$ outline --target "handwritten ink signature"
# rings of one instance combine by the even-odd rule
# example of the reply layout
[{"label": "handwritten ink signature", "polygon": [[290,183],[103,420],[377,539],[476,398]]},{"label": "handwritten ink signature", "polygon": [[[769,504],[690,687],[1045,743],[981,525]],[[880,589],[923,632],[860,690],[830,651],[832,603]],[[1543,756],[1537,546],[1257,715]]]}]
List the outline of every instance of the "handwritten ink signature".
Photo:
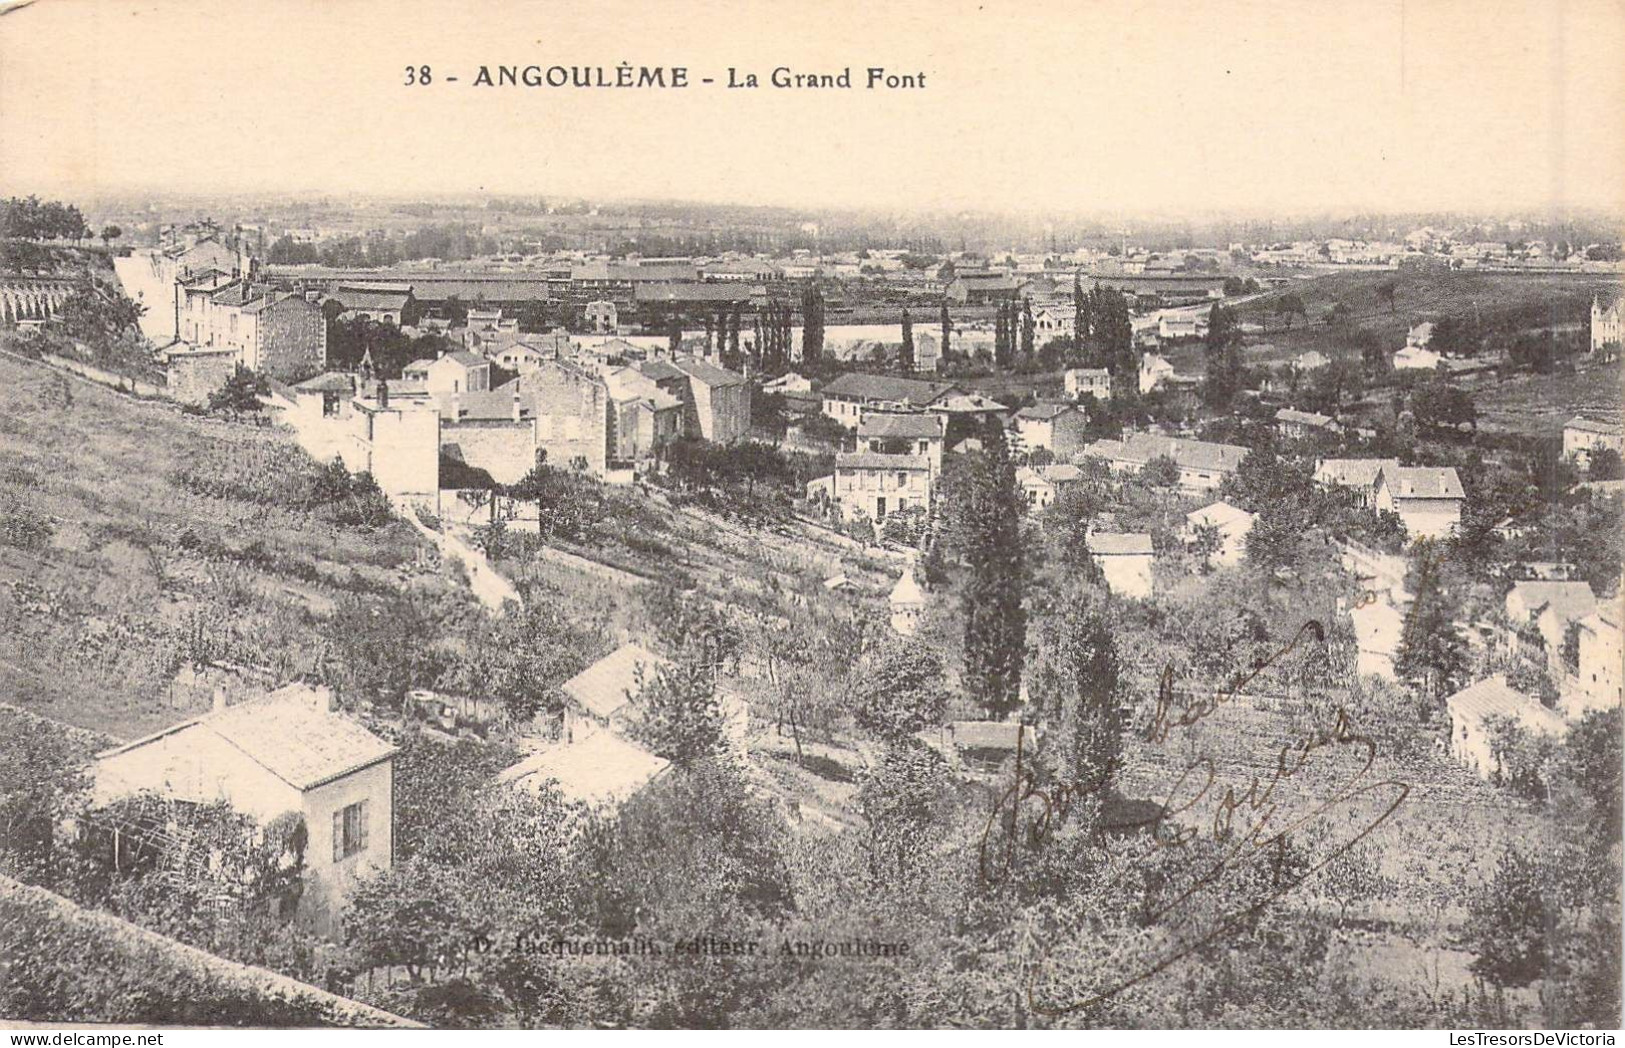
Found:
[{"label": "handwritten ink signature", "polygon": [[[1314,733],[1280,746],[1268,776],[1253,775],[1245,788],[1218,787],[1218,774],[1213,759],[1202,755],[1186,765],[1151,817],[1103,824],[1105,831],[1148,829],[1152,849],[1139,859],[1161,850],[1186,847],[1201,837],[1198,828],[1173,821],[1207,801],[1215,807],[1209,823],[1210,838],[1223,846],[1217,858],[1194,874],[1189,885],[1145,916],[1156,922],[1173,915],[1205,890],[1216,887],[1225,873],[1258,856],[1274,852],[1275,863],[1270,892],[1179,938],[1157,958],[1081,1001],[1058,1005],[1038,992],[1045,965],[1034,965],[1027,984],[1028,1005],[1037,1013],[1058,1016],[1082,1011],[1157,974],[1196,951],[1242,929],[1249,919],[1326,867],[1390,819],[1409,794],[1410,785],[1396,781],[1366,782],[1377,756],[1374,740],[1357,732],[1346,711],[1339,709],[1329,730]],[[1044,784],[1023,761],[1022,735],[1017,738],[1013,782],[995,799],[980,845],[979,872],[984,885],[1001,884],[1018,865],[1021,845],[1040,850],[1069,818],[1083,797],[1104,797],[1121,762],[1115,762],[1090,782]],[[1173,729],[1193,726],[1230,701],[1265,668],[1293,650],[1306,635],[1325,640],[1319,621],[1309,620],[1281,650],[1221,691],[1180,708],[1175,707],[1172,666],[1163,669],[1155,711],[1145,736],[1149,742],[1166,741]],[[1346,805],[1352,814],[1354,803],[1366,797],[1390,795],[1389,803],[1350,838],[1329,850],[1300,874],[1288,876],[1281,861],[1291,834]],[[1277,788],[1306,770],[1315,754],[1335,748],[1352,750],[1363,758],[1359,767],[1329,798],[1298,818],[1281,819]],[[1253,817],[1250,824],[1237,826],[1237,813]],[[1003,843],[994,844],[994,834],[1002,831]]]}]

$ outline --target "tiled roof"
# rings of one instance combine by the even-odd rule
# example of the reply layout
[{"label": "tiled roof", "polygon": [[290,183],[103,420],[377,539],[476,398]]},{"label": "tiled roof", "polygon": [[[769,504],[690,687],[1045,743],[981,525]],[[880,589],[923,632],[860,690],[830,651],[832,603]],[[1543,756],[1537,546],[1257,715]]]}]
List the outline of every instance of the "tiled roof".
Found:
[{"label": "tiled roof", "polygon": [[1087,545],[1090,552],[1099,555],[1153,555],[1152,541],[1149,534],[1139,533],[1094,532],[1088,536]]},{"label": "tiled roof", "polygon": [[1245,447],[1141,433],[1134,433],[1120,441],[1100,440],[1088,446],[1083,453],[1087,455],[1143,465],[1158,457],[1171,457],[1180,467],[1199,470],[1234,471],[1248,451]]},{"label": "tiled roof", "polygon": [[190,721],[98,755],[102,757],[127,752],[184,729],[204,730],[220,737],[247,757],[296,789],[307,790],[393,756],[395,748],[348,717],[317,708],[317,692],[304,684],[292,684],[260,697]]},{"label": "tiled roof", "polygon": [[1395,498],[1409,498],[1461,499],[1465,497],[1458,475],[1453,467],[1399,467],[1392,469],[1385,467],[1380,474]]},{"label": "tiled roof", "polygon": [[674,365],[670,360],[662,358],[644,361],[637,365],[640,372],[652,380],[659,381],[682,378],[687,378],[686,373]]},{"label": "tiled roof", "polygon": [[888,454],[868,452],[844,452],[836,454],[835,469],[929,470],[929,459],[923,456],[900,454]]},{"label": "tiled roof", "polygon": [[1049,421],[1076,409],[1072,404],[1042,403],[1021,408],[1016,414],[1018,418],[1039,421]]},{"label": "tiled roof", "polygon": [[356,388],[355,376],[341,372],[329,371],[295,384],[294,389],[309,392],[354,392]]},{"label": "tiled roof", "polygon": [[609,731],[596,731],[569,744],[554,746],[534,755],[500,773],[497,781],[538,793],[551,782],[567,800],[593,805],[619,802],[634,794],[667,769],[670,762]]},{"label": "tiled roof", "polygon": [[734,282],[702,283],[698,282],[648,283],[639,282],[634,289],[635,300],[640,303],[701,302],[746,303],[753,295],[749,286]]},{"label": "tiled roof", "polygon": [[412,294],[411,286],[373,287],[345,285],[337,288],[327,296],[336,300],[349,310],[398,310],[404,308]]},{"label": "tiled roof", "polygon": [[1298,423],[1318,427],[1325,427],[1335,424],[1335,420],[1322,414],[1302,411],[1290,408],[1283,408],[1277,411],[1275,418],[1279,422]]},{"label": "tiled roof", "polygon": [[1023,737],[1022,745],[1023,751],[1030,751],[1036,747],[1035,733],[1032,726],[1013,722],[993,721],[958,721],[947,724],[949,735],[956,746],[963,749],[999,749],[1015,751],[1018,737]]},{"label": "tiled roof", "polygon": [[1222,501],[1218,501],[1187,514],[1187,521],[1193,526],[1209,525],[1221,527],[1228,524],[1250,524],[1254,518],[1254,514]]},{"label": "tiled roof", "polygon": [[843,374],[828,384],[823,391],[826,396],[844,397],[893,402],[905,402],[917,407],[925,407],[956,388],[952,382],[936,382],[893,376],[873,375],[854,372]]},{"label": "tiled roof", "polygon": [[1588,583],[1576,581],[1548,581],[1537,580],[1515,582],[1508,597],[1515,595],[1530,612],[1537,612],[1544,607],[1552,610],[1565,622],[1582,618],[1592,613],[1597,608],[1597,600]]},{"label": "tiled roof", "polygon": [[1368,488],[1374,483],[1378,473],[1384,470],[1397,471],[1400,467],[1397,459],[1324,459],[1316,467],[1316,478],[1325,482],[1350,487]]},{"label": "tiled roof", "polygon": [[1599,434],[1612,435],[1619,435],[1623,431],[1621,426],[1618,422],[1612,423],[1577,416],[1566,422],[1564,428]]},{"label": "tiled roof", "polygon": [[868,412],[860,420],[857,433],[859,439],[885,439],[889,438],[918,439],[943,438],[947,419],[939,414],[925,413]]},{"label": "tiled roof", "polygon": [[1451,696],[1445,701],[1452,715],[1482,722],[1488,716],[1503,716],[1512,718],[1525,728],[1543,734],[1560,734],[1567,728],[1561,716],[1509,687],[1501,675],[1482,680]]},{"label": "tiled roof", "polygon": [[743,385],[745,381],[744,377],[732,371],[693,357],[679,357],[672,362],[677,369],[705,385],[712,387],[727,387]]},{"label": "tiled roof", "polygon": [[669,661],[635,644],[625,644],[563,684],[563,690],[576,702],[599,717],[608,718],[624,706],[664,668],[670,665]]}]

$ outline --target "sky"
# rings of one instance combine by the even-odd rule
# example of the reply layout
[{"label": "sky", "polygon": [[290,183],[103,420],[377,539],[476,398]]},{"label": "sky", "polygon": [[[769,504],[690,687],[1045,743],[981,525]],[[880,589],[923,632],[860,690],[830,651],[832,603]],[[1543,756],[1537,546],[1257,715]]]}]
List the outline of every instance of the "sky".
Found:
[{"label": "sky", "polygon": [[[130,191],[428,194],[441,192],[676,199],[812,207],[1156,214],[1625,208],[1625,0],[1104,0],[1097,2],[676,0],[547,2],[39,0],[0,16],[0,192],[55,196]],[[622,62],[687,68],[718,83],[676,90],[482,87],[473,83],[481,65],[614,66]],[[852,68],[853,89],[725,89],[728,67],[766,79],[776,65],[812,73]],[[865,90],[865,68],[926,75],[920,89]],[[433,84],[406,85],[405,69],[430,65]]]}]

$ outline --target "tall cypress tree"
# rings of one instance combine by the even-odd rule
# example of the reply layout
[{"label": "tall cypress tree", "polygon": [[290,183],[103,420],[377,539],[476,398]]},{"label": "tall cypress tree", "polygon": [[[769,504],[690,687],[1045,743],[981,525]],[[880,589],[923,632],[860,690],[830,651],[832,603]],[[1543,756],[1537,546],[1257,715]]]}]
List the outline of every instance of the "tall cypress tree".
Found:
[{"label": "tall cypress tree", "polygon": [[733,362],[731,367],[736,370],[740,367],[740,342],[741,308],[736,303],[732,309],[728,342],[728,351]]},{"label": "tall cypress tree", "polygon": [[902,338],[899,362],[900,370],[906,374],[913,372],[915,365],[915,355],[910,314],[905,306],[902,312]]},{"label": "tall cypress tree", "polygon": [[952,323],[947,296],[941,299],[940,312],[941,342],[939,354],[940,359],[946,360],[951,350]]},{"label": "tall cypress tree", "polygon": [[1002,718],[1018,706],[1025,655],[1026,613],[1023,604],[1023,551],[1020,532],[1026,504],[1000,422],[991,419],[979,434],[984,448],[971,456],[963,505],[958,509],[968,575],[963,595],[965,619],[965,685],[994,719]]},{"label": "tall cypress tree", "polygon": [[1032,311],[1030,299],[1024,296],[1022,301],[1020,320],[1021,351],[1024,357],[1029,359],[1033,356],[1035,349],[1035,319]]},{"label": "tall cypress tree", "polygon": [[1087,363],[1086,349],[1089,339],[1089,317],[1087,309],[1087,300],[1081,287],[1081,274],[1075,271],[1073,294],[1074,320],[1073,347],[1070,360],[1074,366],[1083,366]]},{"label": "tall cypress tree", "polygon": [[1403,625],[1394,668],[1399,676],[1410,681],[1430,698],[1441,699],[1451,691],[1467,668],[1467,647],[1453,621],[1452,610],[1438,579],[1437,558],[1431,539],[1417,542],[1415,597]]},{"label": "tall cypress tree", "polygon": [[813,282],[804,292],[802,304],[803,334],[802,361],[810,365],[816,365],[821,359],[824,346],[824,301],[820,288]]}]

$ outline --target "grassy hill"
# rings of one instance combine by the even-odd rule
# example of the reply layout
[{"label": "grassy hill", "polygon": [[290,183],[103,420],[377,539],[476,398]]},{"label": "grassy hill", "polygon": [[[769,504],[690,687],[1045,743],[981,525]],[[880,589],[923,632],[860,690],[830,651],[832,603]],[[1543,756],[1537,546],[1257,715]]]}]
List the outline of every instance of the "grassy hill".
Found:
[{"label": "grassy hill", "polygon": [[321,653],[320,619],[346,594],[393,591],[413,573],[422,549],[415,531],[401,522],[375,528],[346,524],[309,496],[320,467],[282,434],[258,427],[183,416],[168,406],[139,402],[37,365],[0,355],[0,624],[0,698],[63,720],[126,738],[163,726],[197,709],[208,698],[171,685],[183,664],[197,658],[264,668],[277,678],[304,671]]}]

